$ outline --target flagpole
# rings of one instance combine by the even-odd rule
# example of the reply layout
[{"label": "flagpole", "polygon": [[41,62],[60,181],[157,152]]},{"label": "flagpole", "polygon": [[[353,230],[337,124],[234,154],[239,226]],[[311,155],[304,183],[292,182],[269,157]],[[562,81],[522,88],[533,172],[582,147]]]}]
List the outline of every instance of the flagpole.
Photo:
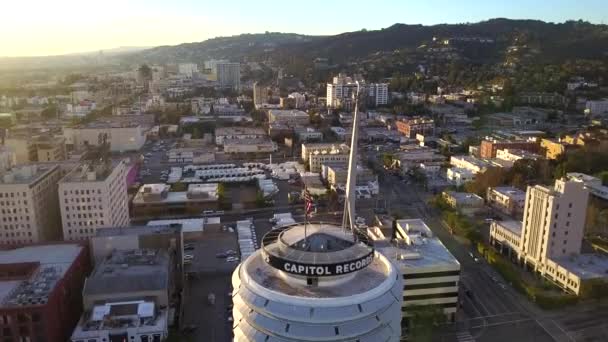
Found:
[{"label": "flagpole", "polygon": [[307,242],[307,231],[308,215],[309,202],[310,200],[309,195],[306,184],[305,186],[304,193],[305,200],[304,203],[305,209],[304,207],[305,216],[304,233],[305,237],[304,239],[305,245]]}]

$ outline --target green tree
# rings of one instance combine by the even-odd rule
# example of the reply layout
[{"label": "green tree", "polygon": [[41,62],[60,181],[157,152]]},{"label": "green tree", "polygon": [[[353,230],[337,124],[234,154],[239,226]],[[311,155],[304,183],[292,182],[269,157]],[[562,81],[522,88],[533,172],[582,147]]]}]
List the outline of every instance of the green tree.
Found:
[{"label": "green tree", "polygon": [[438,326],[446,322],[446,316],[441,308],[437,306],[427,305],[429,306],[412,306],[408,307],[408,315],[409,329],[407,333],[408,340],[412,341],[421,342],[432,341],[432,339]]},{"label": "green tree", "polygon": [[41,117],[48,120],[49,119],[53,119],[58,117],[58,108],[55,104],[51,104],[45,108],[41,113]]}]

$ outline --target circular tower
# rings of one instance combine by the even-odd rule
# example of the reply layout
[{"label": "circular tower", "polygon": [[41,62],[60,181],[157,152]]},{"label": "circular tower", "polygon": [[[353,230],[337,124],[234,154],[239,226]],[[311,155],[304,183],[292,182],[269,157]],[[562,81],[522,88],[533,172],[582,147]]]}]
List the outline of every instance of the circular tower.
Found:
[{"label": "circular tower", "polygon": [[402,278],[388,259],[375,251],[372,242],[365,233],[346,230],[333,224],[310,223],[292,225],[274,229],[264,236],[261,248],[241,263],[232,275],[233,293],[234,341],[399,341],[401,329]]}]

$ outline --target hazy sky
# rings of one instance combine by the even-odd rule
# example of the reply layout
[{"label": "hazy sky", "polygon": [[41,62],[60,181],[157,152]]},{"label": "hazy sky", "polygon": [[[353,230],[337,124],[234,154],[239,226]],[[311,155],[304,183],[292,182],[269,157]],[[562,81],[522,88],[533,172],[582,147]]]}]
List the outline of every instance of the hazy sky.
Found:
[{"label": "hazy sky", "polygon": [[499,17],[526,19],[541,19],[546,21],[561,22],[570,19],[581,19],[597,23],[608,23],[608,0],[432,0],[309,0],[299,1],[275,0],[97,0],[2,0],[0,24],[0,56],[19,56],[52,55],[112,48],[123,46],[145,46],[168,45],[205,40],[212,37],[269,31],[292,32],[306,34],[332,34],[363,29],[379,29],[396,23],[423,24],[474,22]]}]

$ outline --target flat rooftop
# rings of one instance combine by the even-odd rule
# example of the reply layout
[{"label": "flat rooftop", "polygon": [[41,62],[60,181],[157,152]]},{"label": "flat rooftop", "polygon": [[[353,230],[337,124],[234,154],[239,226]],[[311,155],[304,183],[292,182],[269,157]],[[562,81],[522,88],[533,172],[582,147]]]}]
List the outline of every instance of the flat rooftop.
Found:
[{"label": "flat rooftop", "polygon": [[118,250],[99,264],[87,280],[83,292],[84,295],[108,294],[113,293],[117,294],[121,293],[162,290],[167,290],[169,283],[169,257],[166,251],[151,249],[137,249],[133,250]]},{"label": "flat rooftop", "polygon": [[515,187],[509,186],[501,186],[492,188],[495,191],[501,194],[511,197],[525,197],[526,193],[526,192],[519,189]]},{"label": "flat rooftop", "polygon": [[306,112],[299,110],[286,110],[276,109],[272,109],[269,111],[270,115],[285,117],[304,117],[308,118],[309,116]]},{"label": "flat rooftop", "polygon": [[375,241],[376,250],[383,254],[404,272],[413,271],[426,268],[447,267],[460,268],[460,263],[449,251],[437,237],[421,239],[419,244],[408,245],[398,240],[394,242],[386,240]]},{"label": "flat rooftop", "polygon": [[153,227],[151,225],[145,226],[112,227],[100,229],[96,230],[96,237],[126,236],[129,236],[136,235],[134,236],[151,234],[152,235],[157,234],[176,234],[180,233],[182,229],[178,226],[175,226],[167,224],[158,224]]},{"label": "flat rooftop", "polygon": [[601,278],[608,279],[608,256],[600,254],[582,254],[575,256],[568,256],[550,259],[570,272],[575,274],[582,279],[588,279]]},{"label": "flat rooftop", "polygon": [[204,218],[180,219],[156,220],[152,220],[147,223],[148,228],[165,227],[169,225],[181,225],[181,231],[185,233],[190,232],[200,232],[204,230],[205,223],[211,224],[215,223],[216,220],[219,225],[219,217],[208,217]]},{"label": "flat rooftop", "polygon": [[52,172],[55,168],[59,167],[55,164],[30,164],[32,165],[27,165],[16,167],[6,172],[0,173],[0,185],[5,184],[32,184],[43,178],[48,174]]},{"label": "flat rooftop", "polygon": [[29,263],[30,270],[25,270],[22,279],[16,279],[12,276],[9,281],[0,279],[0,301],[2,307],[10,307],[36,305],[43,305],[47,303],[50,294],[82,251],[83,247],[76,244],[57,244],[55,245],[46,245],[22,247],[11,250],[0,251],[0,265],[4,266],[8,266],[12,264],[22,264]]},{"label": "flat rooftop", "polygon": [[512,220],[508,220],[506,221],[494,221],[495,225],[503,229],[507,230],[516,235],[521,237],[522,229],[522,222],[520,221]]},{"label": "flat rooftop", "polygon": [[97,164],[83,163],[78,166],[65,175],[59,182],[62,183],[71,183],[94,182],[101,182],[105,181],[108,177],[118,165],[121,161],[113,160],[110,165],[102,164]]},{"label": "flat rooftop", "polygon": [[256,127],[219,127],[215,129],[215,136],[222,135],[261,135],[265,137],[266,133],[263,128]]}]

